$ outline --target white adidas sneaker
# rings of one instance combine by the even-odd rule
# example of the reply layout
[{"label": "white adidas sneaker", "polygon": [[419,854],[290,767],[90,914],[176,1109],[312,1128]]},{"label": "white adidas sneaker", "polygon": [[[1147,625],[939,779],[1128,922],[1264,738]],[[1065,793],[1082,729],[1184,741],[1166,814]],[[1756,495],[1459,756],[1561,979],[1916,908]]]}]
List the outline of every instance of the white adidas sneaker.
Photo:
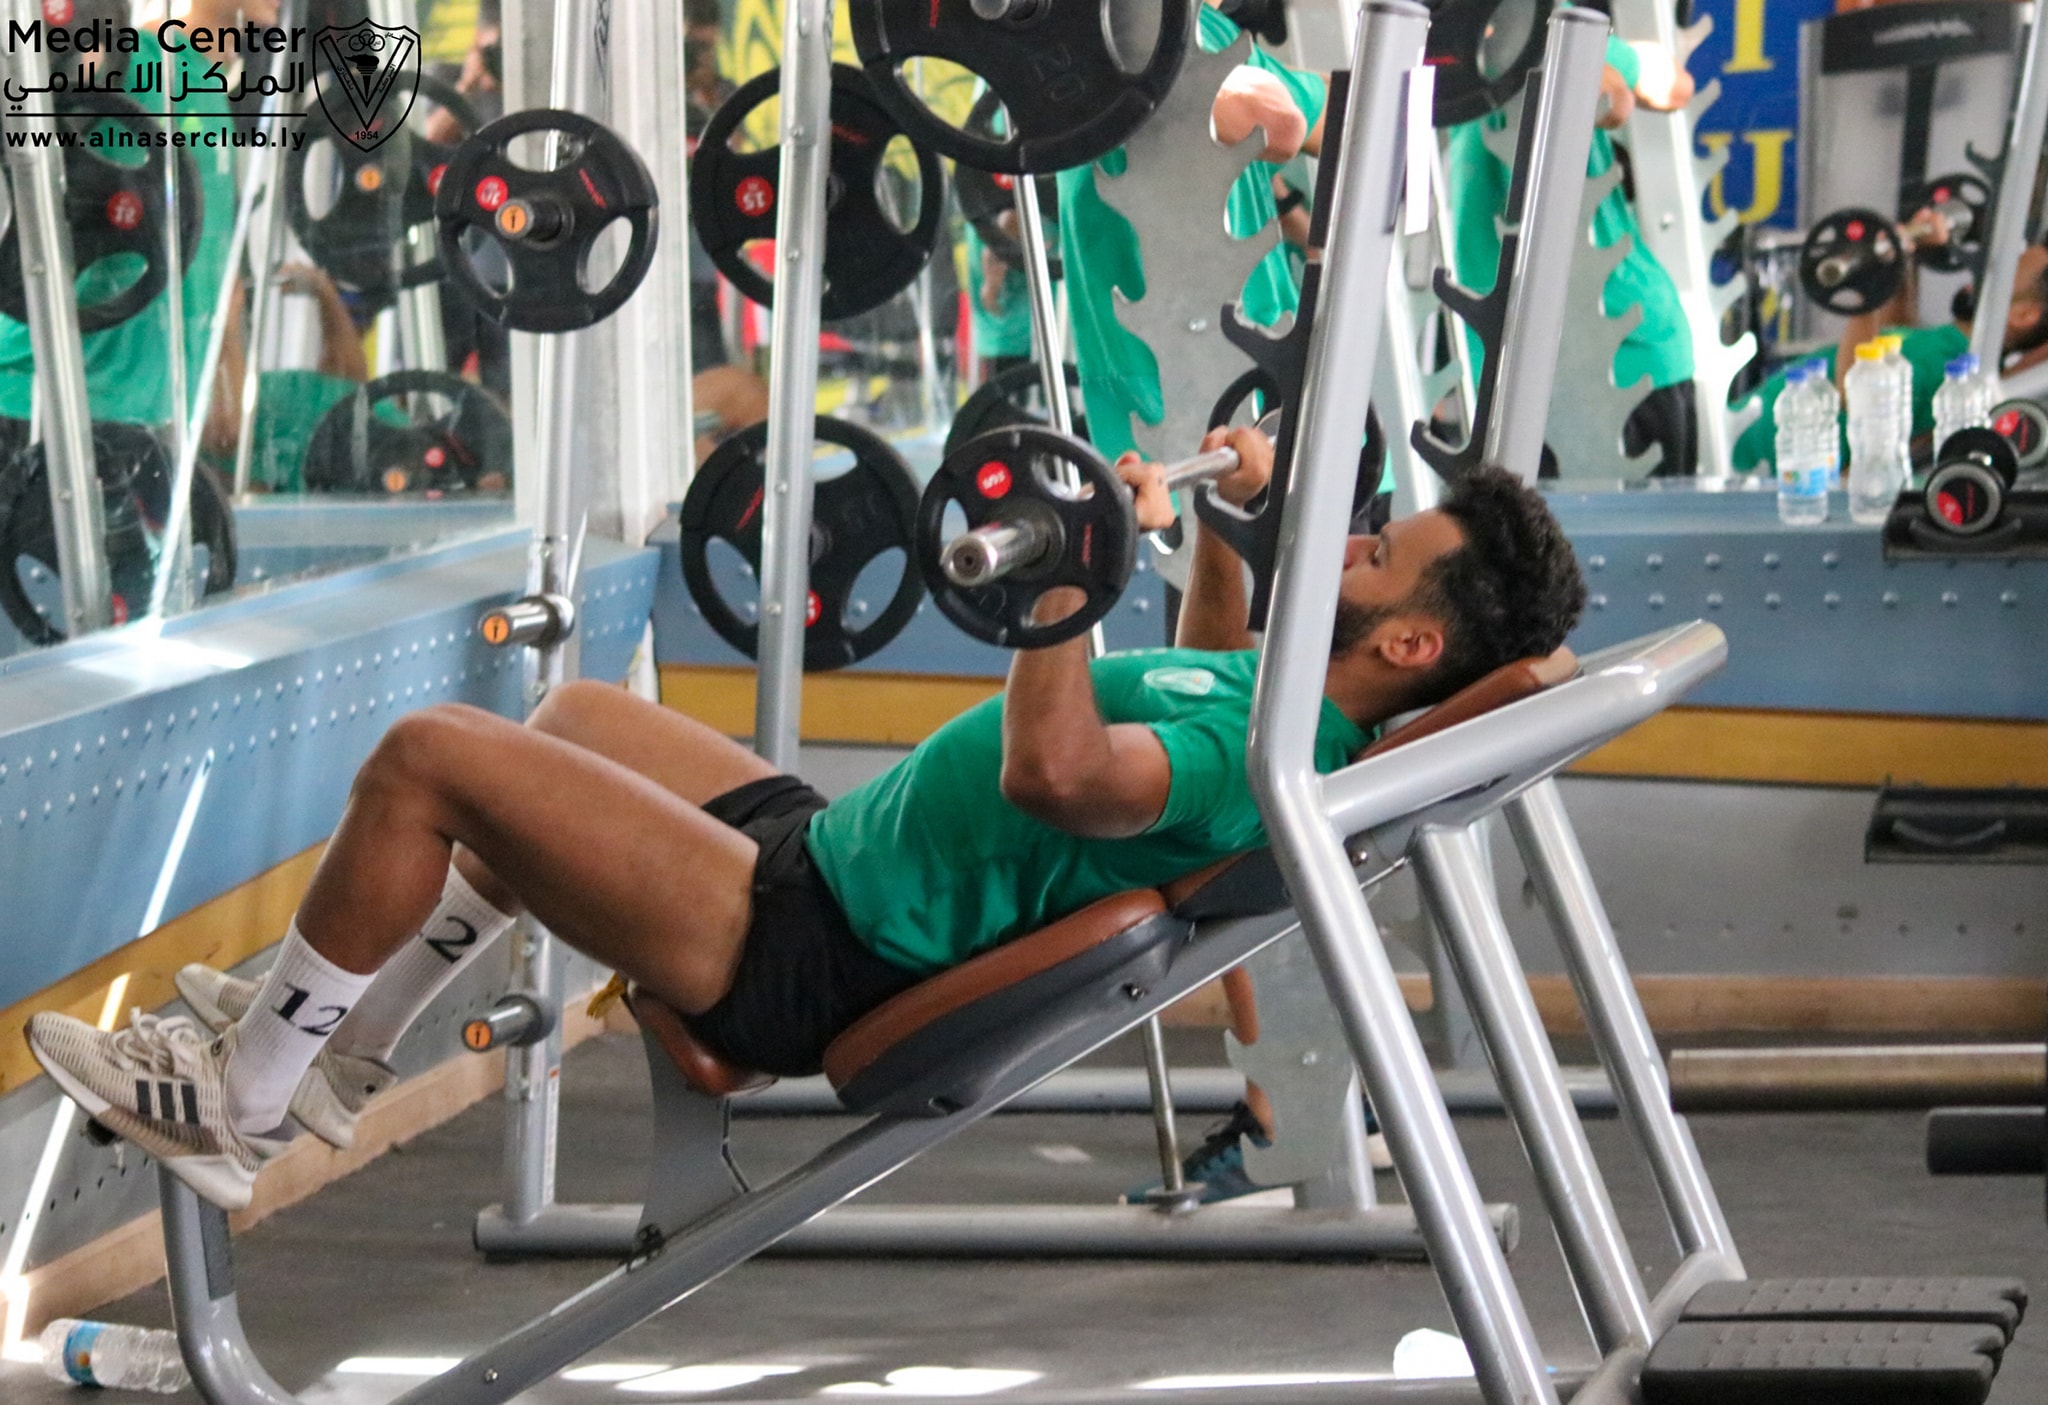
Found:
[{"label": "white adidas sneaker", "polygon": [[[289,1108],[292,1117],[319,1139],[342,1151],[352,1147],[357,1120],[368,1103],[399,1081],[396,1072],[379,1060],[342,1053],[328,1047],[322,1049],[294,1092]],[[207,1029],[226,1031],[247,1012],[261,987],[259,982],[233,976],[196,962],[179,969],[173,980],[180,995]]]},{"label": "white adidas sneaker", "polygon": [[25,1031],[33,1054],[58,1085],[93,1119],[155,1158],[203,1198],[227,1211],[240,1210],[249,1204],[257,1171],[287,1143],[238,1132],[227,1115],[222,1073],[236,1037],[232,1028],[216,1038],[189,1019],[157,1017],[135,1010],[128,1028],[110,1032],[69,1016],[48,1012],[33,1015]]}]

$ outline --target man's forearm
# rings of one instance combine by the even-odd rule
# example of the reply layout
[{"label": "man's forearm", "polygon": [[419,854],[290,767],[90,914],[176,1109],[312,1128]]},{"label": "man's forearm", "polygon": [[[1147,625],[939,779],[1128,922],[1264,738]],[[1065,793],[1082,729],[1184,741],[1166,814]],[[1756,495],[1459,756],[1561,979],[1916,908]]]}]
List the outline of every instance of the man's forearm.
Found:
[{"label": "man's forearm", "polygon": [[1216,532],[1197,532],[1188,581],[1182,600],[1175,641],[1180,647],[1225,651],[1250,647],[1253,638],[1247,626],[1249,605],[1241,560]]},{"label": "man's forearm", "polygon": [[322,373],[359,382],[368,380],[367,359],[352,319],[337,290],[330,286],[322,289],[319,294],[322,347],[319,368]]}]

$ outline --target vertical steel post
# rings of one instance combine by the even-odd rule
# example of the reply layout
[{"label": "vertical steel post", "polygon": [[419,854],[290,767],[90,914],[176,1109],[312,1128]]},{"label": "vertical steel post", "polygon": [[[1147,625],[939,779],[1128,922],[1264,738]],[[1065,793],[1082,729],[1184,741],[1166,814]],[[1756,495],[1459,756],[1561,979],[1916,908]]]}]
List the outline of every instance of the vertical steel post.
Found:
[{"label": "vertical steel post", "polygon": [[2018,255],[2027,244],[2027,224],[2048,121],[2048,19],[2039,0],[2033,6],[2003,158],[2003,170],[1992,219],[1985,270],[1971,331],[1971,348],[1985,369],[1997,374],[2003,355],[2006,324],[2012,300]]},{"label": "vertical steel post", "polygon": [[[249,257],[249,309],[245,332],[245,361],[233,474],[233,491],[238,497],[250,492],[254,445],[254,430],[260,394],[261,356],[278,295],[272,282],[283,234],[283,187],[287,159],[285,118],[305,112],[304,92],[266,100],[265,111],[274,145],[261,155],[251,157],[247,179],[256,183],[258,167],[265,168],[260,181],[260,207],[248,233]],[[303,0],[289,0],[296,21],[303,8]],[[306,60],[310,68],[318,58],[309,51]],[[281,11],[280,23],[287,23]]]},{"label": "vertical steel post", "polygon": [[1412,852],[1423,894],[1472,1011],[1509,1112],[1513,1116],[1547,1206],[1594,1340],[1604,1356],[1632,1340],[1647,1346],[1653,1341],[1648,1296],[1562,1075],[1494,897],[1494,876],[1471,829],[1427,829],[1417,835]]},{"label": "vertical steel post", "polygon": [[1038,361],[1051,427],[1063,434],[1072,434],[1073,416],[1065,374],[1064,349],[1056,287],[1052,278],[1035,178],[1027,177],[1015,181],[1014,196],[1019,225],[1019,243],[1025,254],[1025,271],[1031,311],[1034,352]]},{"label": "vertical steel post", "polygon": [[[1673,283],[1694,351],[1700,477],[1725,480],[1732,472],[1732,426],[1726,398],[1730,380],[1756,353],[1755,339],[1746,335],[1729,347],[1721,342],[1722,306],[1710,271],[1715,244],[1728,227],[1711,227],[1702,214],[1702,167],[1694,151],[1692,110],[1658,111],[1638,102],[1628,123],[1628,150],[1642,245],[1655,257]],[[1613,7],[1614,31],[1622,39],[1655,42],[1679,56],[1683,43],[1674,6],[1657,0],[1617,0]]]},{"label": "vertical steel post", "polygon": [[1390,430],[1386,437],[1394,476],[1393,516],[1402,519],[1433,507],[1440,501],[1442,484],[1414,448],[1406,430],[1409,425],[1426,420],[1431,413],[1417,357],[1417,348],[1409,338],[1415,327],[1411,295],[1400,258],[1390,262],[1387,283],[1388,306],[1384,326],[1381,359],[1375,373],[1372,398]]},{"label": "vertical steel post", "polygon": [[[65,631],[73,639],[112,623],[111,581],[105,557],[104,511],[91,436],[91,415],[77,312],[72,249],[65,205],[62,157],[58,149],[28,142],[5,151],[12,182],[35,377],[41,396],[40,430],[51,495]],[[11,48],[11,76],[34,93],[49,93],[48,57],[36,46],[14,44]],[[8,124],[23,132],[55,132],[56,122],[52,115],[12,115]],[[25,27],[40,17],[39,8],[25,0],[6,0],[6,18]]]},{"label": "vertical steel post", "polygon": [[785,0],[780,125],[781,153],[770,386],[764,496],[755,751],[780,770],[795,771],[798,761],[814,480],[812,467],[825,227],[825,202],[830,156],[832,0]]},{"label": "vertical steel post", "polygon": [[[662,242],[642,294],[621,308],[614,333],[622,412],[620,501],[629,542],[643,540],[686,486],[693,458],[689,244],[686,209],[673,227],[683,232]],[[645,155],[667,202],[684,207],[688,199],[688,153],[683,8],[670,0],[615,0],[614,28],[643,40],[615,47],[613,111],[624,136]]]},{"label": "vertical steel post", "polygon": [[[177,178],[180,162],[169,158],[164,164],[165,226],[162,237],[168,275],[164,295],[169,332],[166,350],[166,378],[169,384],[171,443],[177,449],[164,532],[151,589],[150,614],[159,616],[188,611],[192,605],[190,512],[191,470],[181,453],[194,417],[189,398],[185,327],[184,252],[179,234],[182,201]],[[177,127],[178,118],[168,113],[160,119],[167,140]],[[205,419],[203,406],[196,420],[203,426]]]},{"label": "vertical steel post", "polygon": [[1665,1066],[1554,781],[1547,779],[1507,804],[1504,812],[1527,871],[1548,916],[1584,1016],[1621,1107],[1642,1146],[1682,1253],[1725,1255],[1736,1278],[1742,1273],[1736,1245],[1686,1123],[1673,1111]]},{"label": "vertical steel post", "polygon": [[[193,403],[204,408],[192,421],[180,448],[179,473],[188,482],[193,472],[187,465],[196,462],[218,379],[221,355],[236,298],[242,295],[242,263],[256,243],[259,218],[267,221],[280,165],[265,152],[243,162],[237,212]],[[286,101],[282,92],[264,97],[257,125],[282,150]],[[281,0],[277,24],[289,30],[302,23],[303,0]],[[260,351],[252,333],[244,339],[245,371],[257,366]],[[295,60],[293,49],[276,56],[277,67],[287,70]],[[236,451],[237,470],[246,474],[248,463],[238,440]],[[253,411],[239,425],[244,439],[253,431]]]},{"label": "vertical steel post", "polygon": [[1289,488],[1280,527],[1272,606],[1257,685],[1249,742],[1250,780],[1282,871],[1378,1113],[1484,1395],[1495,1405],[1555,1405],[1556,1392],[1402,996],[1399,984],[1342,843],[1325,810],[1314,752],[1366,404],[1348,389],[1370,381],[1379,347],[1403,166],[1405,78],[1421,61],[1429,11],[1407,0],[1366,0],[1357,36],[1317,322],[1311,332]]},{"label": "vertical steel post", "polygon": [[[537,474],[537,521],[528,581],[528,594],[570,596],[578,544],[571,541],[575,465],[583,461],[576,409],[578,366],[590,329],[541,338],[536,349],[536,440],[544,452]],[[512,1051],[507,1059],[506,1096],[513,1108],[506,1122],[504,1215],[516,1225],[537,1218],[554,1200],[562,1031],[559,1018],[544,1039]],[[554,12],[549,100],[554,107],[586,113],[592,102],[592,49],[597,0],[562,0]],[[512,988],[526,990],[551,1008],[560,1006],[560,957],[550,934],[529,916],[513,946]],[[535,705],[571,673],[577,636],[573,635],[536,651],[528,700]]]},{"label": "vertical steel post", "polygon": [[1516,174],[1523,196],[1520,208],[1507,211],[1519,234],[1498,354],[1500,363],[1485,451],[1487,461],[1504,467],[1531,483],[1536,480],[1548,419],[1556,363],[1564,327],[1565,300],[1576,243],[1583,237],[1580,209],[1605,51],[1608,17],[1594,10],[1569,6],[1552,11],[1542,69],[1534,138],[1527,153],[1528,169]]}]

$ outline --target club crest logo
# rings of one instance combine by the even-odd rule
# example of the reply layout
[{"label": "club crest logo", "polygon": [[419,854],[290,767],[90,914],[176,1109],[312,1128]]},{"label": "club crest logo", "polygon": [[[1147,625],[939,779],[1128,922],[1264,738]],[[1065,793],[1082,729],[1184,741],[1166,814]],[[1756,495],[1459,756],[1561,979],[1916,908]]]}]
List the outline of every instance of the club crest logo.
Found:
[{"label": "club crest logo", "polygon": [[335,131],[362,151],[375,150],[402,126],[416,97],[421,67],[421,37],[413,28],[381,26],[365,21],[346,28],[324,27],[315,37],[315,85],[319,100]]}]

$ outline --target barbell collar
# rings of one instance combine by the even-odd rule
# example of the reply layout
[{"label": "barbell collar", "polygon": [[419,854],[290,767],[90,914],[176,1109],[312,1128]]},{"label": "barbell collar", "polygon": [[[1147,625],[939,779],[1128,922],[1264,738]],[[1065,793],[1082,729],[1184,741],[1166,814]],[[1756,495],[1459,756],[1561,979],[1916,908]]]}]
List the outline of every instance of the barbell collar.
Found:
[{"label": "barbell collar", "polygon": [[1056,528],[1028,517],[1022,520],[992,523],[962,533],[945,547],[940,566],[949,580],[964,589],[985,586],[1036,563],[1058,548]]},{"label": "barbell collar", "polygon": [[479,633],[486,643],[497,648],[528,647],[546,647],[559,643],[573,632],[576,614],[574,604],[566,597],[555,594],[540,594],[518,600],[490,611],[480,620]]}]

